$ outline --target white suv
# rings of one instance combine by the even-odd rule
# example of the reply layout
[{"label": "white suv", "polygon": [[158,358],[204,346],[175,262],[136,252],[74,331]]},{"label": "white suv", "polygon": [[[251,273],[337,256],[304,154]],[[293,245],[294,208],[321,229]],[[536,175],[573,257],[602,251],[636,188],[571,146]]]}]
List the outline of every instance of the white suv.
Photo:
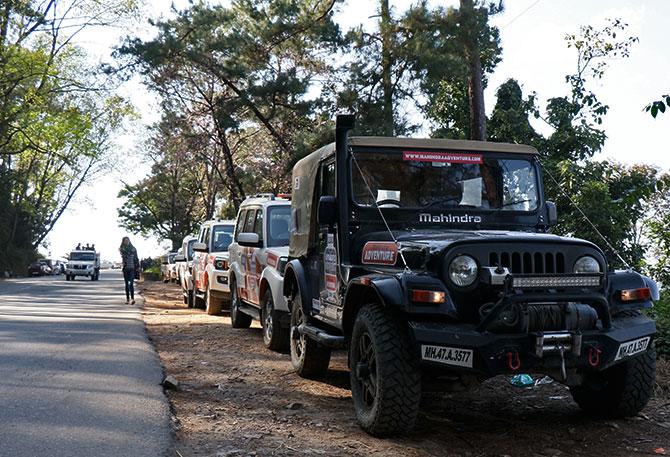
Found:
[{"label": "white suv", "polygon": [[192,268],[192,276],[194,284],[194,306],[205,309],[208,314],[212,315],[219,314],[224,306],[228,304],[230,296],[228,265],[228,248],[233,239],[234,221],[206,221],[201,227],[197,242],[193,244],[194,256]]},{"label": "white suv", "polygon": [[194,306],[194,301],[192,271],[192,263],[194,255],[193,246],[198,240],[198,238],[191,236],[186,236],[183,240],[180,252],[175,259],[177,266],[178,280],[182,291],[184,304],[187,304],[189,308]]},{"label": "white suv", "polygon": [[269,194],[262,194],[247,199],[242,203],[237,218],[234,242],[230,245],[231,307],[231,325],[235,328],[244,328],[249,327],[253,318],[260,320],[263,328],[263,338],[265,346],[273,350],[283,350],[288,347],[289,339],[290,315],[283,292],[283,271],[288,257],[289,231],[291,216],[291,204],[289,199]]}]

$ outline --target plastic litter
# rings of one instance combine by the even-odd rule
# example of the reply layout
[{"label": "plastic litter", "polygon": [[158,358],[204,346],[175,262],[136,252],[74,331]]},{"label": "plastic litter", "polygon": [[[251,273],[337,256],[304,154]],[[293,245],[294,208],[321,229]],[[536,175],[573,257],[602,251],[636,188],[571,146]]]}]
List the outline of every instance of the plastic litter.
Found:
[{"label": "plastic litter", "polygon": [[536,385],[534,386],[544,385],[553,383],[553,379],[549,376],[545,376],[545,377],[536,380],[534,384]]},{"label": "plastic litter", "polygon": [[531,376],[527,374],[518,374],[510,377],[510,384],[517,387],[527,387],[532,386],[536,383]]}]

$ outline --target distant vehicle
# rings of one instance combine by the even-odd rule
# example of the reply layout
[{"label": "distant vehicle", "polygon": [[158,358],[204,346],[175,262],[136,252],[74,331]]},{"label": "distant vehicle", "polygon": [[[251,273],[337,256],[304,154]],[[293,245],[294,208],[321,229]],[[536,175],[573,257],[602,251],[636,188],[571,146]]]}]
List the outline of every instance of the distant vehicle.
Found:
[{"label": "distant vehicle", "polygon": [[207,221],[202,224],[198,240],[193,246],[194,252],[193,268],[194,292],[194,306],[204,308],[208,314],[213,315],[219,314],[222,308],[229,308],[230,297],[229,278],[229,265],[228,248],[233,239],[234,221]]},{"label": "distant vehicle", "polygon": [[192,266],[194,254],[193,246],[197,241],[197,237],[192,236],[188,236],[183,239],[182,244],[181,253],[176,256],[175,260],[177,267],[177,274],[179,283],[181,287],[184,301],[184,304],[187,304],[189,308],[194,306],[193,286],[192,273]]},{"label": "distant vehicle", "polygon": [[289,345],[290,314],[283,292],[283,269],[287,262],[290,236],[291,202],[286,196],[276,196],[272,194],[262,194],[244,200],[238,214],[234,240],[230,247],[231,324],[233,328],[248,328],[253,318],[261,321],[263,332],[263,343],[269,349],[279,351],[287,349]]},{"label": "distant vehicle", "polygon": [[[161,280],[166,283],[171,282],[175,278],[176,280],[176,273],[175,266],[176,268],[175,259],[177,252],[171,252],[161,256]],[[174,271],[174,276],[172,275]]]},{"label": "distant vehicle", "polygon": [[42,261],[36,261],[31,263],[28,268],[28,276],[42,276],[46,275],[51,274],[51,269],[45,261],[41,260]]},{"label": "distant vehicle", "polygon": [[90,278],[91,280],[96,281],[99,279],[100,265],[100,254],[96,252],[93,248],[84,249],[80,248],[70,252],[67,264],[65,270],[66,280],[70,281],[75,279],[76,276],[85,276]]},{"label": "distant vehicle", "polygon": [[64,271],[64,266],[63,266],[61,261],[56,259],[45,259],[40,262],[46,263],[45,264],[49,267],[49,271],[50,270],[48,274],[54,275],[58,275],[63,273]]}]

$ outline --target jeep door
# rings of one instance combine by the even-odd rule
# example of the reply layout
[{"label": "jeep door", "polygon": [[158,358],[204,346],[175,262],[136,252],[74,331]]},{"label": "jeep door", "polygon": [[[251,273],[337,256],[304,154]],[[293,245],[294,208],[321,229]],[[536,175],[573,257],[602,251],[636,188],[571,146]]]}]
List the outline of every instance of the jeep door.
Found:
[{"label": "jeep door", "polygon": [[[259,298],[259,286],[258,282],[262,271],[262,265],[258,257],[259,247],[242,246],[240,249],[240,269],[244,277],[238,286],[240,289],[240,297],[247,302],[258,305],[260,301]],[[259,245],[263,245],[263,209],[256,207],[247,210],[244,225],[243,232],[248,233],[255,233],[258,235]]]},{"label": "jeep door", "polygon": [[[206,285],[204,281],[204,276],[209,254],[208,252],[195,252],[193,262],[195,289],[202,291],[206,290]],[[206,226],[202,228],[198,241],[205,244],[209,251],[210,243],[210,226]]]},{"label": "jeep door", "polygon": [[[317,250],[310,260],[309,274],[312,282],[312,289],[319,292],[312,300],[312,310],[323,320],[335,324],[338,312],[338,268],[339,258],[337,248],[337,234],[335,228],[324,225],[319,225],[316,234],[317,238],[316,242]],[[335,196],[335,161],[331,160],[322,164],[320,168],[320,175],[316,200],[318,202],[321,196]]]}]

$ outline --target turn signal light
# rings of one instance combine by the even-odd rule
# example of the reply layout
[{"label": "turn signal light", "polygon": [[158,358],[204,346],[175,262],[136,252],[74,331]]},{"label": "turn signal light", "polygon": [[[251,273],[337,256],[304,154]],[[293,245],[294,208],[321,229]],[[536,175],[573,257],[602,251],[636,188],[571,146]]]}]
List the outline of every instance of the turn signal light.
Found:
[{"label": "turn signal light", "polygon": [[643,288],[622,290],[620,292],[620,301],[628,301],[651,300],[651,290],[647,286]]},{"label": "turn signal light", "polygon": [[446,292],[440,291],[424,290],[414,289],[410,291],[410,297],[413,302],[425,303],[429,303],[434,304],[444,303],[446,298],[445,293]]}]

